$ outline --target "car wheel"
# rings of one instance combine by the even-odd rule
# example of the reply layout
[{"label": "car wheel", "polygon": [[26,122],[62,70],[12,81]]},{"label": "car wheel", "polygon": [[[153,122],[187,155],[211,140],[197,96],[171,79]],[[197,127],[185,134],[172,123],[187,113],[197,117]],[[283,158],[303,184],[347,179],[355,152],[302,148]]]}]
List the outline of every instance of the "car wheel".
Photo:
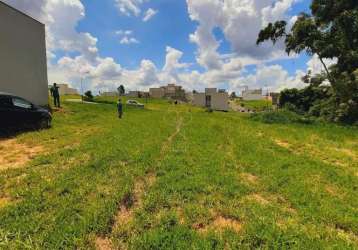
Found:
[{"label": "car wheel", "polygon": [[51,127],[51,119],[45,118],[41,120],[40,121],[38,125],[38,128],[41,129],[46,129]]}]

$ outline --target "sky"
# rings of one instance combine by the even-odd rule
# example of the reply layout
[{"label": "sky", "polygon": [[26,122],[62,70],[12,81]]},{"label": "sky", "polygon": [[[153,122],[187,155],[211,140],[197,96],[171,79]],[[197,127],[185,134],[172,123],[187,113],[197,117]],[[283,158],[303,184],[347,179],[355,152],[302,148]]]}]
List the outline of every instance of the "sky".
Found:
[{"label": "sky", "polygon": [[310,0],[5,0],[6,3],[28,14],[46,25],[46,36],[49,83],[68,83],[72,86],[79,89],[82,78],[86,89],[92,90],[95,94],[99,91],[113,91],[122,83],[127,90],[144,90],[170,83],[179,84],[189,91],[194,90],[201,91],[206,87],[226,88],[229,92],[239,92],[245,86],[252,88],[263,88],[272,92],[293,87],[305,87],[300,78],[310,70],[317,74],[323,69],[315,56],[311,57],[304,54],[288,56],[284,51],[284,45],[282,41],[274,46],[268,42],[257,47],[256,42],[258,32],[270,22],[286,20],[291,27],[301,11],[309,12]]}]

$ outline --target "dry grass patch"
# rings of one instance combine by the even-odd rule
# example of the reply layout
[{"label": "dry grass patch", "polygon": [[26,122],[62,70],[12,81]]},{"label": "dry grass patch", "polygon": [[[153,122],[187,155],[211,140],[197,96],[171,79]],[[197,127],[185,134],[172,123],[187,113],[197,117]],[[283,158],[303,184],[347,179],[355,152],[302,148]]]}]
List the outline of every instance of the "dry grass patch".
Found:
[{"label": "dry grass patch", "polygon": [[259,181],[258,177],[249,173],[241,173],[240,175],[241,179],[242,179],[249,184],[258,184],[258,179]]},{"label": "dry grass patch", "polygon": [[5,140],[0,140],[0,152],[1,150],[0,159],[0,170],[4,170],[12,168],[18,168],[22,167],[27,163],[38,155],[45,151],[43,146],[38,145],[32,146],[25,144],[18,143],[16,139],[9,139]]},{"label": "dry grass patch", "polygon": [[4,207],[5,207],[10,204],[11,201],[10,198],[6,197],[0,197],[0,209]]},{"label": "dry grass patch", "polygon": [[335,197],[342,198],[344,194],[338,187],[331,185],[326,185],[325,188],[326,192]]},{"label": "dry grass patch", "polygon": [[283,140],[275,139],[274,142],[279,146],[286,149],[290,149],[292,145],[288,142]]},{"label": "dry grass patch", "polygon": [[355,243],[358,247],[358,236],[354,233],[350,231],[343,230],[343,229],[331,226],[329,227],[327,227],[327,229],[330,233],[335,234],[340,238],[348,242]]},{"label": "dry grass patch", "polygon": [[256,202],[257,203],[261,205],[267,205],[271,202],[268,199],[264,198],[261,194],[255,193],[256,194],[251,194],[245,197],[245,199]]},{"label": "dry grass patch", "polygon": [[206,225],[202,223],[197,223],[192,226],[192,227],[200,233],[206,233],[209,231],[221,232],[227,230],[231,230],[237,233],[241,231],[243,226],[241,222],[235,219],[229,218],[219,215],[217,215],[211,222],[210,224]]},{"label": "dry grass patch", "polygon": [[97,250],[110,250],[114,249],[111,242],[108,238],[97,238],[95,241],[95,246]]}]

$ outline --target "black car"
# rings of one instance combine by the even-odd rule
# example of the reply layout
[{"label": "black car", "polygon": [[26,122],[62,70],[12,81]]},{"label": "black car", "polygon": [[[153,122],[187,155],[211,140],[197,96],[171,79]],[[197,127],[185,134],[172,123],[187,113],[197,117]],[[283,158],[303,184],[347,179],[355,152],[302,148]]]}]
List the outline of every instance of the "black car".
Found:
[{"label": "black car", "polygon": [[50,127],[52,119],[51,113],[47,110],[36,105],[20,97],[11,94],[5,93],[0,92],[0,128],[14,129],[16,130],[22,128],[41,129]]}]

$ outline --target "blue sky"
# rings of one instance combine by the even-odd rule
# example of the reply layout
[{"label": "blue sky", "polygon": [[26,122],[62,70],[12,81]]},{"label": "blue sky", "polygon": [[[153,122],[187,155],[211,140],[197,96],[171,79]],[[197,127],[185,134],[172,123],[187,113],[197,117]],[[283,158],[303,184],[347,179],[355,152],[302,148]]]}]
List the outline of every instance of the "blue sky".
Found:
[{"label": "blue sky", "polygon": [[[147,22],[143,22],[141,18],[131,16],[119,15],[117,9],[113,7],[113,0],[103,0],[99,1],[87,0],[82,1],[86,9],[86,16],[79,24],[77,28],[78,32],[89,32],[99,39],[98,44],[100,55],[104,57],[114,57],[120,64],[129,69],[136,69],[142,59],[148,59],[152,61],[160,68],[164,67],[165,59],[165,50],[166,46],[170,46],[183,52],[182,61],[186,62],[195,63],[195,56],[196,46],[189,41],[189,34],[193,33],[198,23],[189,19],[187,4],[185,0],[155,0],[144,4],[143,9],[152,8],[158,10],[158,14]],[[292,74],[298,69],[305,69],[309,57],[303,55],[298,58],[273,61],[269,64],[280,64]],[[138,44],[124,45],[119,43],[119,38],[113,33],[117,30],[132,30],[135,37],[141,42]],[[230,44],[225,38],[222,32],[218,27],[213,32],[218,40],[223,41],[219,49],[220,53],[232,53]],[[294,4],[287,14],[291,15],[295,15],[303,11],[309,11],[310,1],[304,0]]]},{"label": "blue sky", "polygon": [[[8,3],[45,23],[47,28],[47,43],[50,81],[67,82],[78,88],[79,80],[85,73],[89,88],[100,90],[114,90],[119,83],[125,83],[129,89],[142,89],[168,83],[178,83],[189,89],[201,89],[208,86],[225,87],[232,92],[238,90],[244,85],[254,88],[270,85],[272,90],[302,86],[299,79],[316,61],[304,54],[288,58],[283,51],[283,43],[276,45],[268,44],[258,47],[255,44],[259,30],[269,22],[284,19],[288,22],[303,11],[309,11],[310,0],[164,0],[104,0],[98,1],[85,0],[4,0]],[[153,15],[145,21],[143,19],[149,11]]]}]

